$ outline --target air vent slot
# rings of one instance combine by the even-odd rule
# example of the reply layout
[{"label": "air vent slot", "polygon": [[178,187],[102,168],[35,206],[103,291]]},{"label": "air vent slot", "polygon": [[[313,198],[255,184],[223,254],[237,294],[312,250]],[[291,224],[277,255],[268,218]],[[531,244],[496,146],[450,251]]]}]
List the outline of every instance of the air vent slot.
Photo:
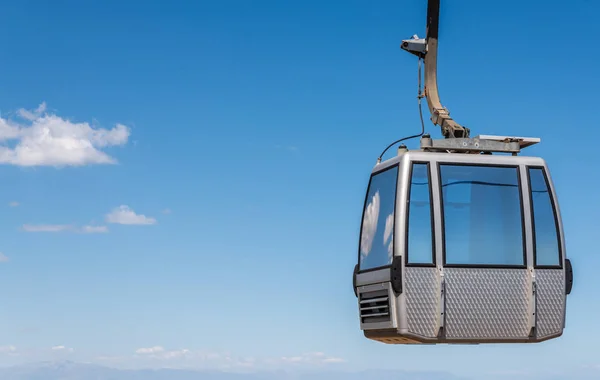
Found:
[{"label": "air vent slot", "polygon": [[390,321],[390,303],[388,290],[384,289],[375,291],[360,293],[359,306],[360,304],[360,316],[363,323],[373,323],[386,322]]}]

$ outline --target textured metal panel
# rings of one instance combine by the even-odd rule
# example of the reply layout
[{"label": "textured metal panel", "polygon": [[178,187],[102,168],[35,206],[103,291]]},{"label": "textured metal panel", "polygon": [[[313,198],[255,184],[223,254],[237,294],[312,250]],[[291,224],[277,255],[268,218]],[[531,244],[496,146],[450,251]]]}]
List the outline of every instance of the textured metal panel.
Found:
[{"label": "textured metal panel", "polygon": [[564,320],[565,292],[565,279],[563,270],[557,269],[536,269],[537,299],[537,338],[543,338],[552,335],[558,334],[562,332]]},{"label": "textured metal panel", "polygon": [[445,326],[447,339],[510,339],[527,338],[529,334],[528,311],[529,297],[531,290],[528,271],[524,269],[450,268],[445,268],[446,290],[446,321]]},{"label": "textured metal panel", "polygon": [[433,338],[437,336],[438,328],[438,305],[440,297],[440,287],[439,280],[436,268],[405,267],[406,285],[406,303],[408,330],[411,333],[426,337]]}]

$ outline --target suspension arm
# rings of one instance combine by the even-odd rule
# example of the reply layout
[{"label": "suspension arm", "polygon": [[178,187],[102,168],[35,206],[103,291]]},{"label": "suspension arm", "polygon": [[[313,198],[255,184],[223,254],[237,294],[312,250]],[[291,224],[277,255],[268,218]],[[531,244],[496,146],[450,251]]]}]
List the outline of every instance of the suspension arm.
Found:
[{"label": "suspension arm", "polygon": [[470,132],[468,128],[462,126],[452,119],[448,110],[442,106],[439,95],[437,81],[437,61],[439,18],[440,0],[428,0],[426,34],[426,40],[420,39],[415,35],[411,40],[403,40],[401,48],[413,54],[417,55],[420,59],[424,59],[425,69],[425,95],[431,115],[431,121],[436,125],[441,127],[442,133],[445,138],[464,138],[469,137]]}]

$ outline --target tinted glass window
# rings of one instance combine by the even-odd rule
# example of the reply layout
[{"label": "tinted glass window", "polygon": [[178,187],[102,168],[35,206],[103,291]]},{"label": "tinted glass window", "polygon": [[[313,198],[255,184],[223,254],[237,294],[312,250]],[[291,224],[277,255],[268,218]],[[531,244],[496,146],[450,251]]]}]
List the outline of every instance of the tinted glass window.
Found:
[{"label": "tinted glass window", "polygon": [[532,204],[534,233],[535,239],[535,249],[536,265],[549,266],[555,266],[560,265],[559,242],[555,213],[549,191],[549,187],[543,169],[535,168],[531,168],[529,171]]},{"label": "tinted glass window", "polygon": [[408,213],[408,237],[407,256],[409,264],[433,264],[432,224],[431,211],[431,202],[429,178],[429,167],[427,164],[413,163],[410,187]]},{"label": "tinted glass window", "polygon": [[518,168],[508,167],[449,165],[440,165],[444,221],[445,257],[446,264],[479,265],[524,265],[525,261],[523,244],[522,213]]},{"label": "tinted glass window", "polygon": [[396,194],[396,190],[398,167],[396,166],[373,176],[368,190],[366,206],[364,210],[360,243],[360,269],[363,270],[379,267],[391,264],[393,256],[394,232],[394,207]]}]

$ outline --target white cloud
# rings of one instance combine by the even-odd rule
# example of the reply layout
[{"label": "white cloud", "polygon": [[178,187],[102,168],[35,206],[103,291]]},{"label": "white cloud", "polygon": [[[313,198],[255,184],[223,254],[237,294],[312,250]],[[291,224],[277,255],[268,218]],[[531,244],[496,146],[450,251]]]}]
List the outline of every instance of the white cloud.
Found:
[{"label": "white cloud", "polygon": [[387,216],[385,225],[384,236],[384,240],[383,244],[386,244],[391,236],[393,231],[394,212]]},{"label": "white cloud", "polygon": [[34,110],[19,109],[17,113],[26,122],[18,122],[0,117],[0,147],[0,164],[7,164],[21,166],[80,166],[94,164],[116,164],[116,160],[100,149],[108,147],[123,145],[127,143],[131,130],[126,126],[118,123],[111,129],[95,128],[86,122],[74,122],[47,112],[46,104],[42,103]]},{"label": "white cloud", "polygon": [[165,360],[182,358],[189,355],[194,355],[191,350],[187,349],[166,350],[164,347],[160,346],[153,346],[155,347],[141,348],[138,349],[134,352],[139,355],[143,355],[146,357],[156,359],[161,359]]},{"label": "white cloud", "polygon": [[1,252],[0,253],[0,262],[8,262],[9,260],[9,258]]},{"label": "white cloud", "polygon": [[87,226],[83,226],[80,231],[83,233],[106,233],[108,232],[108,228],[105,226],[97,226],[85,225]]},{"label": "white cloud", "polygon": [[135,351],[136,354],[152,354],[161,353],[165,351],[165,349],[161,346],[153,346],[155,347],[144,348],[140,348]]},{"label": "white cloud", "polygon": [[107,233],[109,229],[105,226],[96,226],[86,225],[80,228],[72,225],[62,225],[58,224],[54,225],[50,224],[51,225],[38,225],[26,224],[22,226],[23,230],[27,232],[51,232],[55,233],[62,232],[70,232],[90,234],[95,233]]},{"label": "white cloud", "polygon": [[132,209],[125,205],[122,205],[112,210],[109,214],[106,215],[106,220],[108,223],[130,225],[151,225],[157,222],[155,218],[150,217],[140,214],[136,214]]},{"label": "white cloud", "polygon": [[345,363],[346,361],[345,359],[336,357],[329,357],[324,359],[323,358],[323,363]]},{"label": "white cloud", "polygon": [[286,357],[282,357],[281,361],[285,363],[300,364],[305,364],[316,365],[325,364],[342,363],[346,361],[341,358],[328,356],[324,353],[320,352],[314,352],[312,353],[306,353],[298,356]]},{"label": "white cloud", "polygon": [[17,207],[21,204],[20,203],[16,201],[12,201],[11,203],[10,201],[8,205],[11,207]]},{"label": "white cloud", "polygon": [[26,110],[22,108],[18,110],[18,114],[23,118],[30,121],[33,121],[43,114],[46,110],[47,108],[47,104],[43,101],[35,110],[31,111]]},{"label": "white cloud", "polygon": [[187,349],[180,349],[178,350],[167,351],[161,356],[165,359],[179,358],[187,355],[191,353],[191,351]]},{"label": "white cloud", "polygon": [[28,232],[60,232],[72,230],[74,229],[73,226],[69,225],[36,225],[26,224],[22,226],[23,230],[27,231]]},{"label": "white cloud", "polygon": [[361,258],[367,257],[371,250],[374,237],[377,227],[379,215],[380,207],[380,197],[378,190],[367,205],[364,214],[363,223],[361,237]]},{"label": "white cloud", "polygon": [[172,210],[168,208],[165,209],[161,212],[164,214],[171,214],[172,212]]},{"label": "white cloud", "polygon": [[51,361],[67,357],[88,363],[103,364],[118,368],[165,368],[196,369],[201,370],[214,369],[240,371],[257,370],[270,370],[298,368],[306,369],[336,365],[347,362],[343,359],[320,352],[316,352],[280,357],[239,356],[228,352],[218,352],[207,350],[198,350],[186,348],[169,348],[159,345],[138,348],[130,354],[120,355],[114,355],[81,351],[61,344],[50,347],[18,349],[13,345],[0,346],[0,355],[10,355],[25,358],[29,361]]},{"label": "white cloud", "polygon": [[[392,237],[394,222],[394,213],[393,211],[387,216],[386,220],[384,234],[384,239],[383,244],[385,245],[387,244],[388,261],[391,263],[393,256],[393,240],[390,240],[391,235]],[[388,242],[389,239],[389,244]]]},{"label": "white cloud", "polygon": [[[291,365],[298,366],[316,366],[337,364],[346,362],[343,358],[329,356],[321,352],[307,353],[295,356],[287,356],[275,358],[237,357],[227,353],[221,353],[191,350],[186,348],[169,350],[161,346],[155,346],[136,349],[134,357],[139,360],[143,360],[146,365],[151,365],[161,363],[168,361],[173,366],[205,368],[276,368],[285,368]],[[103,360],[110,361],[123,361],[123,359],[113,358],[104,357]]]},{"label": "white cloud", "polygon": [[73,352],[74,350],[73,348],[69,348],[62,345],[59,345],[51,347],[51,350],[57,352]]}]

